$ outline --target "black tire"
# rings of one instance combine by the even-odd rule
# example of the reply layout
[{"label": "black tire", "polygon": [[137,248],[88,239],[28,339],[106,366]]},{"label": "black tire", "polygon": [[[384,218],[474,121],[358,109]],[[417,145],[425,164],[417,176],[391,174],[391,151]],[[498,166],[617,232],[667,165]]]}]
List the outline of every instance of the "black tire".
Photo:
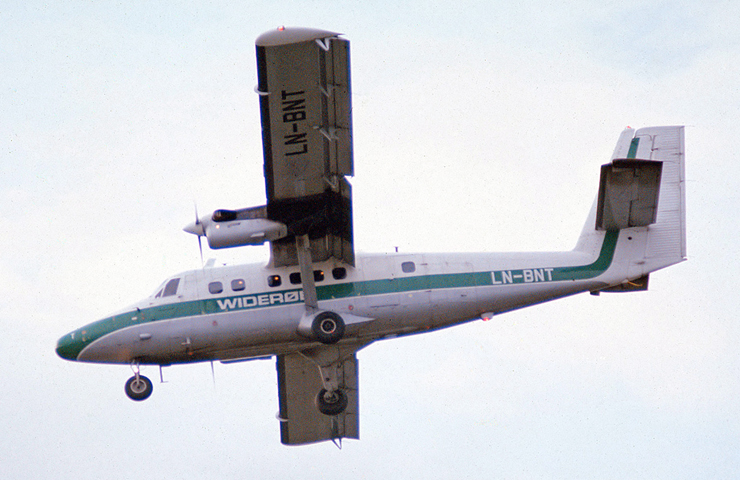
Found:
[{"label": "black tire", "polygon": [[345,392],[341,390],[336,390],[329,395],[327,395],[327,390],[322,388],[319,392],[316,398],[316,404],[319,411],[321,413],[328,416],[335,416],[341,414],[346,408],[348,404],[348,398]]},{"label": "black tire", "polygon": [[153,393],[153,383],[146,377],[139,374],[138,381],[136,376],[129,378],[125,385],[125,394],[131,399],[135,401],[142,401],[148,398]]},{"label": "black tire", "polygon": [[345,330],[345,325],[343,319],[336,313],[328,311],[317,313],[312,323],[312,331],[316,338],[316,339],[325,344],[333,344],[338,342],[343,337]]}]

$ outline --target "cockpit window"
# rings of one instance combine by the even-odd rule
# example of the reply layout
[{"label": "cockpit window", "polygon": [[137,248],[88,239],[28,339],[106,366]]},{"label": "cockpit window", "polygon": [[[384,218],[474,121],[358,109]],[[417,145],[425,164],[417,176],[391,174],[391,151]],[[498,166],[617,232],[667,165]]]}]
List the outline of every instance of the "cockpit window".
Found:
[{"label": "cockpit window", "polygon": [[166,285],[162,294],[162,297],[172,296],[176,294],[177,293],[178,285],[179,287],[180,278],[174,278],[169,281]]}]

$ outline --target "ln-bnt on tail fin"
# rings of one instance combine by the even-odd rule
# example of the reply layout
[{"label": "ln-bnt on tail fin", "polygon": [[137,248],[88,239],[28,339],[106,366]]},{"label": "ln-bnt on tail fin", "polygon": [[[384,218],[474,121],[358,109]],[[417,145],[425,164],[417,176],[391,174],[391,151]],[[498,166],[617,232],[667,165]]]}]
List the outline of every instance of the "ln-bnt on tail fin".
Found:
[{"label": "ln-bnt on tail fin", "polygon": [[611,162],[602,166],[599,192],[575,249],[595,255],[603,243],[607,232],[618,232],[618,239],[611,266],[604,274],[604,282],[612,286],[603,291],[646,290],[649,273],[686,260],[684,126],[646,127],[638,130],[628,128],[622,132],[612,155]]}]

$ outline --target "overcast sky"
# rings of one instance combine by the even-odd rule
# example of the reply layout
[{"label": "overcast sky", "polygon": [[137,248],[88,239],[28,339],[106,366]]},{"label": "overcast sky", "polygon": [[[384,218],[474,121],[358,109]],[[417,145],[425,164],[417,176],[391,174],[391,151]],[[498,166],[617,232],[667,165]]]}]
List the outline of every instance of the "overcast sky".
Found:
[{"label": "overcast sky", "polygon": [[[443,6],[418,2],[257,2],[212,3],[184,2],[16,2],[0,7],[0,343],[4,359],[0,400],[0,477],[24,479],[175,478],[361,478],[658,479],[733,478],[740,469],[740,324],[737,317],[740,97],[740,4],[733,1],[687,2],[655,1],[492,2],[462,0]],[[290,448],[279,444],[276,372],[273,360],[215,366],[215,386],[209,364],[169,367],[162,385],[156,367],[143,369],[157,383],[149,401],[134,404],[122,392],[130,367],[81,364],[60,360],[53,351],[58,337],[150,294],[168,275],[201,267],[196,239],[180,230],[193,219],[194,201],[201,212],[258,205],[265,202],[254,43],[256,36],[280,25],[299,25],[341,32],[351,41],[355,169],[353,181],[355,245],[359,251],[479,251],[566,250],[573,247],[597,190],[599,174],[623,128],[680,124],[686,126],[689,261],[651,275],[649,292],[577,296],[431,334],[377,343],[360,352],[361,441],[346,441],[342,452],[329,443]],[[223,262],[266,262],[269,253],[263,247],[204,253]]]}]

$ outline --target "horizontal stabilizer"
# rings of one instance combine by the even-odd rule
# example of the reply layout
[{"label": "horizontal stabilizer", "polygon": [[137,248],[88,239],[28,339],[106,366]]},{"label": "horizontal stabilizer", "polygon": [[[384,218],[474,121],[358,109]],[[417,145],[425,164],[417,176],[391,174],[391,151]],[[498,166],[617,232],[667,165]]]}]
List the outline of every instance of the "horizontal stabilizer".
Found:
[{"label": "horizontal stabilizer", "polygon": [[630,159],[615,159],[610,163],[602,166],[597,212],[596,225],[597,230],[616,230],[634,227],[642,227],[655,223],[663,163],[659,161]]}]

